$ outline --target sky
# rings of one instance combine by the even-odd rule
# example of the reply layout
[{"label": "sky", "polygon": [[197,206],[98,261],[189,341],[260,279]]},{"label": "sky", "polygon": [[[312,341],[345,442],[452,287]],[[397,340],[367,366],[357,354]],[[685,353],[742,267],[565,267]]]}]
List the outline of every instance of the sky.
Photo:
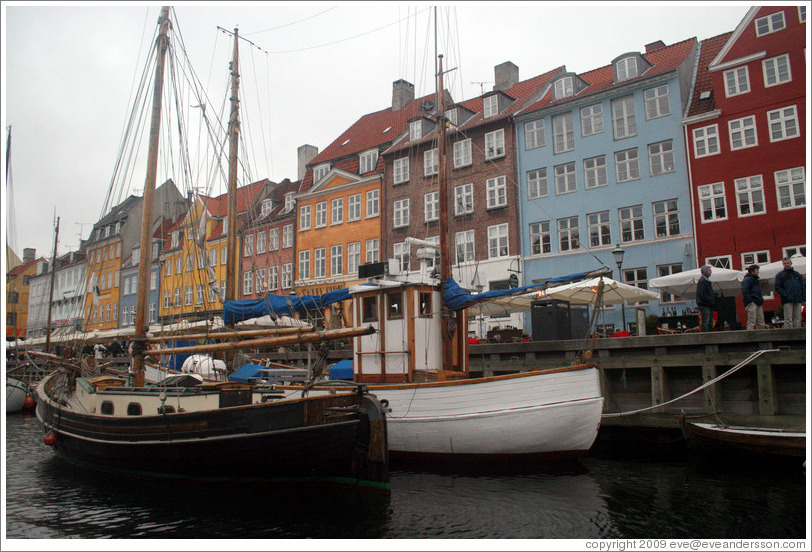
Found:
[{"label": "sky", "polygon": [[[75,251],[107,208],[105,202],[115,169],[135,82],[144,69],[144,58],[156,29],[161,4],[138,2],[50,3],[2,2],[2,116],[6,128],[12,126],[11,168],[3,194],[3,236],[21,258],[24,248],[35,248],[38,256],[52,256],[55,220],[60,219],[58,254]],[[323,150],[361,116],[391,106],[392,82],[402,78],[414,84],[417,97],[434,92],[435,29],[432,4],[392,2],[276,2],[193,3],[175,2],[175,16],[193,69],[210,96],[209,113],[215,111],[225,93],[231,39],[217,27],[234,30],[254,45],[243,42],[240,51],[242,114],[250,150],[251,179],[297,180],[297,148],[306,143]],[[509,60],[518,66],[521,81],[561,66],[579,73],[609,64],[618,54],[645,50],[645,44],[660,40],[669,45],[692,37],[702,40],[735,29],[750,7],[746,3],[546,2],[456,2],[438,7],[437,50],[445,55],[446,85],[457,102],[492,90],[495,66]],[[118,193],[142,193],[146,161],[139,158],[131,170],[132,178]],[[164,168],[158,177],[159,185],[173,170]],[[3,136],[3,162],[5,166],[6,140]],[[202,142],[198,134],[192,145]]]}]

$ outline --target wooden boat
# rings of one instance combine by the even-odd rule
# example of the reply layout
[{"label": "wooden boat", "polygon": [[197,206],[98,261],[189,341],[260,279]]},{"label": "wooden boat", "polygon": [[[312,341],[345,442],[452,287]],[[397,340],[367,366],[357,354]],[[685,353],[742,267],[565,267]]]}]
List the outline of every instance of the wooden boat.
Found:
[{"label": "wooden boat", "polygon": [[806,434],[804,430],[788,430],[769,428],[759,428],[722,425],[710,423],[690,422],[686,420],[685,415],[680,415],[680,421],[682,432],[690,447],[716,453],[733,454],[742,454],[766,458],[806,458]]},{"label": "wooden boat", "polygon": [[25,399],[28,395],[28,386],[22,381],[7,375],[6,378],[6,384],[5,405],[6,413],[12,413],[21,411],[24,407]]},{"label": "wooden boat", "polygon": [[[185,375],[171,377],[151,386],[145,385],[145,357],[149,354],[146,323],[149,255],[140,256],[135,335],[132,347],[131,376],[81,377],[81,371],[67,367],[44,378],[37,387],[37,417],[47,431],[45,441],[63,458],[104,470],[172,478],[219,479],[225,478],[277,480],[324,480],[386,491],[389,487],[386,423],[383,406],[360,385],[350,392],[310,397],[284,397],[269,386],[233,383],[206,382],[200,377]],[[144,191],[140,244],[149,244],[158,157],[164,60],[168,47],[170,23],[170,7],[163,7],[158,23],[160,30],[156,43],[156,62],[150,144]],[[236,190],[236,146],[239,132],[238,65],[238,32],[234,30],[234,54],[228,69],[231,75],[231,116],[228,129],[233,152],[229,157],[229,200]],[[233,297],[237,279],[236,228],[228,228],[230,258],[225,297]],[[229,201],[229,225],[236,224],[236,202]],[[235,348],[254,346],[255,339],[235,344]],[[351,329],[349,335],[360,335],[369,329]]]}]

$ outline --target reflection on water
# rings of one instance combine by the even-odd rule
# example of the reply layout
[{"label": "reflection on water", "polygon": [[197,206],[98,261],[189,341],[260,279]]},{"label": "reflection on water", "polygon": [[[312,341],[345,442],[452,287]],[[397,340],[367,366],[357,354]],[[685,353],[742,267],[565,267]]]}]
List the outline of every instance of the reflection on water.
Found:
[{"label": "reflection on water", "polygon": [[742,465],[700,465],[683,458],[676,461],[588,458],[563,466],[526,472],[458,473],[393,472],[391,497],[329,489],[167,483],[155,480],[122,478],[73,466],[53,456],[52,450],[42,444],[42,432],[33,416],[7,416],[7,483],[6,508],[8,538],[292,538],[548,538],[804,538],[804,470],[774,470]]}]

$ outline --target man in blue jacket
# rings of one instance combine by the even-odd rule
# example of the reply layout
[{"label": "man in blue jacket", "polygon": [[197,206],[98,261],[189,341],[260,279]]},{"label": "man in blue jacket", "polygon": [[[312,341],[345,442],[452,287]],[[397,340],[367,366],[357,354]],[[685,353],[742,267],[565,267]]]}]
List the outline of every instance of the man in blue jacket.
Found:
[{"label": "man in blue jacket", "polygon": [[792,268],[792,263],[791,259],[787,257],[782,260],[784,269],[777,274],[775,278],[775,290],[780,295],[784,311],[784,328],[801,328],[801,313],[803,304],[805,301],[805,283],[802,276],[798,272]]},{"label": "man in blue jacket", "polygon": [[711,282],[709,278],[712,272],[710,265],[705,265],[700,268],[701,277],[697,283],[696,294],[696,302],[700,312],[701,324],[701,332],[710,332],[713,326],[713,311],[716,303]]},{"label": "man in blue jacket", "polygon": [[754,264],[747,268],[747,274],[744,278],[742,284],[742,294],[747,315],[746,329],[764,329],[763,300],[763,296],[758,274],[759,272],[759,266]]}]

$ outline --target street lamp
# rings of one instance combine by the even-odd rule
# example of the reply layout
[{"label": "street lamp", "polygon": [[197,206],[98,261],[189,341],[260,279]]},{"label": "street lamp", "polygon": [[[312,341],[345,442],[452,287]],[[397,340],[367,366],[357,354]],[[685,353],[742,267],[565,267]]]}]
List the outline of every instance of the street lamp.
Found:
[{"label": "street lamp", "polygon": [[[615,248],[612,252],[616,263],[618,267],[618,282],[622,282],[623,279],[622,274],[622,268],[623,260],[625,253],[625,249],[621,248],[620,244],[616,244]],[[627,329],[626,328],[625,307],[625,300],[621,303],[622,314],[623,330]]]}]

